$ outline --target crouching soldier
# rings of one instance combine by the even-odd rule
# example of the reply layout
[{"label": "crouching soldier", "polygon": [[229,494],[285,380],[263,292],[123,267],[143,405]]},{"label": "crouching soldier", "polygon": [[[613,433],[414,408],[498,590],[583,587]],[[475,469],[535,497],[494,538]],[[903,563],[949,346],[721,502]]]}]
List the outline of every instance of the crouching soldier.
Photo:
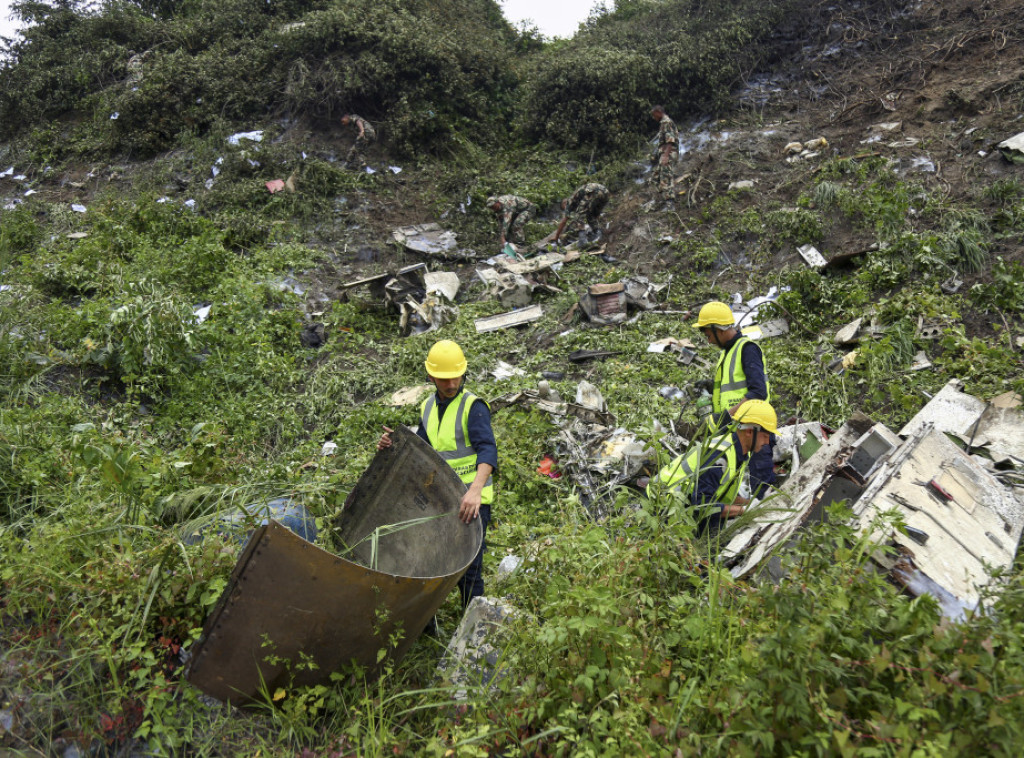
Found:
[{"label": "crouching soldier", "polygon": [[500,219],[500,245],[504,246],[508,242],[520,244],[525,243],[524,230],[525,225],[534,215],[537,207],[527,199],[512,194],[487,197],[486,204]]},{"label": "crouching soldier", "polygon": [[556,244],[567,227],[570,233],[581,231],[584,224],[589,225],[593,231],[598,231],[598,219],[608,201],[610,193],[606,187],[598,183],[587,183],[576,190],[570,197],[563,200],[561,204],[563,215],[558,228],[555,233],[553,240]]}]

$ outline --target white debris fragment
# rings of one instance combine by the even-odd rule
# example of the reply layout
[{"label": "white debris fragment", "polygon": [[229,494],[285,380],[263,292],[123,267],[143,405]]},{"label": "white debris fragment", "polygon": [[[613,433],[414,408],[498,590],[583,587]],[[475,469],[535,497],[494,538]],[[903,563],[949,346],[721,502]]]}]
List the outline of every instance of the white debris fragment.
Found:
[{"label": "white debris fragment", "polygon": [[86,206],[77,203],[71,205],[71,209],[76,212],[81,213],[86,213],[87,211]]},{"label": "white debris fragment", "polygon": [[376,170],[369,166],[365,166],[365,171],[367,174],[371,174],[371,175],[376,173]]},{"label": "white debris fragment", "polygon": [[185,207],[189,208],[194,210],[196,203],[197,202],[193,199],[189,199],[184,202]]},{"label": "white debris fragment", "polygon": [[0,172],[0,178],[11,176],[14,174],[14,167],[12,166],[3,172]]},{"label": "white debris fragment", "polygon": [[204,185],[207,190],[211,190],[214,184],[214,180],[211,178],[205,181]]},{"label": "white debris fragment", "polygon": [[525,376],[526,372],[503,361],[499,361],[495,367],[490,373],[498,380],[502,380],[517,376]]},{"label": "white debris fragment", "polygon": [[261,142],[264,134],[262,130],[258,130],[254,131],[237,133],[228,137],[227,140],[229,145],[239,145],[241,140],[245,139],[256,142]]},{"label": "white debris fragment", "polygon": [[37,193],[37,191],[36,190],[28,189],[24,194],[25,197],[28,197]]},{"label": "white debris fragment", "polygon": [[117,120],[119,117],[119,112],[115,112],[110,116],[110,120]]},{"label": "white debris fragment", "polygon": [[196,324],[202,324],[209,316],[212,305],[207,305],[205,306],[197,307],[194,311],[194,315]]},{"label": "white debris fragment", "polygon": [[323,457],[335,455],[339,446],[333,441],[328,441],[323,444],[320,454]]},{"label": "white debris fragment", "polygon": [[214,165],[211,169],[212,176],[215,178],[219,175],[220,171],[220,170],[217,165]]},{"label": "white debris fragment", "polygon": [[157,204],[163,204],[169,202],[169,198],[166,196],[165,196],[158,198],[156,201]]},{"label": "white debris fragment", "polygon": [[402,172],[403,168],[396,166],[389,166],[389,170],[394,174],[398,174]]}]

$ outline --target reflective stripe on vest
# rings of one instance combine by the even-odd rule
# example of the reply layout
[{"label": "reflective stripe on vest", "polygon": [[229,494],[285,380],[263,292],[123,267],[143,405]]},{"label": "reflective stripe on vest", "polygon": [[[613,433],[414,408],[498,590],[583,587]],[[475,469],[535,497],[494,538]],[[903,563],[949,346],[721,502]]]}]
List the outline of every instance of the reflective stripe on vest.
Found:
[{"label": "reflective stripe on vest", "polygon": [[[747,344],[752,342],[748,337],[741,336],[730,350],[722,352],[716,365],[712,398],[713,410],[717,414],[728,409],[745,399],[748,387],[746,374],[743,369],[741,357],[743,348]],[[765,370],[766,400],[770,402],[770,388],[767,378],[767,369],[764,363],[763,351],[761,351],[762,365]]]},{"label": "reflective stripe on vest", "polygon": [[[435,394],[431,394],[421,406],[421,422],[426,431],[429,443],[456,473],[468,487],[475,479],[477,471],[477,453],[469,441],[468,424],[469,411],[473,403],[480,398],[463,389],[449,404],[443,417],[439,418]],[[489,476],[481,493],[481,504],[490,504],[494,501],[493,486],[493,477]]]},{"label": "reflective stripe on vest", "polygon": [[[722,467],[722,480],[716,492],[714,502],[730,504],[734,501],[742,479],[739,475],[742,470],[738,463],[733,435],[729,433],[713,439],[706,445],[699,445],[673,461],[659,472],[658,479],[662,486],[670,490],[677,490],[688,498],[693,498],[700,473],[716,466]],[[704,462],[702,465],[698,463],[702,458]]]}]

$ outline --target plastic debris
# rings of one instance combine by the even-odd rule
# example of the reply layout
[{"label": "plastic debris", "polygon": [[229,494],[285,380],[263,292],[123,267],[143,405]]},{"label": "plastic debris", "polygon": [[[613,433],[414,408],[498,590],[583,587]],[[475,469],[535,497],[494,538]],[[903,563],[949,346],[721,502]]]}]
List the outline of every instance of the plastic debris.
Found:
[{"label": "plastic debris", "polygon": [[555,460],[550,455],[545,455],[541,460],[539,465],[536,470],[536,473],[540,475],[555,479],[561,478],[562,474],[554,468],[557,464]]},{"label": "plastic debris", "polygon": [[332,441],[328,441],[323,444],[320,453],[321,457],[331,456],[336,454],[338,447],[337,443]]},{"label": "plastic debris", "polygon": [[275,179],[265,183],[266,187],[271,195],[281,191],[285,189],[285,184],[284,180],[280,179]]},{"label": "plastic debris", "polygon": [[196,205],[196,201],[193,199],[188,199],[184,202],[184,206],[190,209],[194,209]]},{"label": "plastic debris", "polygon": [[212,307],[211,305],[197,306],[193,311],[196,324],[201,324],[205,322],[209,316]]},{"label": "plastic debris", "polygon": [[119,112],[115,112],[110,116],[110,120],[117,120],[119,117]]},{"label": "plastic debris", "polygon": [[86,213],[88,209],[84,205],[75,203],[71,205],[71,209],[76,212],[81,213]]},{"label": "plastic debris", "polygon": [[396,175],[402,172],[402,167],[396,166],[390,166],[388,167],[391,172]]},{"label": "plastic debris", "polygon": [[12,166],[6,170],[0,173],[0,178],[6,177],[13,176],[14,172],[14,167]]},{"label": "plastic debris", "polygon": [[377,173],[376,170],[369,166],[365,166],[365,173],[372,175],[373,174]]}]

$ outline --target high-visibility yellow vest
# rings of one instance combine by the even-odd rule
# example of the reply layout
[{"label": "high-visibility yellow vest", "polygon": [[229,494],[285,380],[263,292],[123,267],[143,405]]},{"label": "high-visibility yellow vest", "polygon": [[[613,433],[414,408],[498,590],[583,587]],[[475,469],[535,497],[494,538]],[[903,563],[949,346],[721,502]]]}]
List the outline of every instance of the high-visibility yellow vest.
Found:
[{"label": "high-visibility yellow vest", "polygon": [[[439,418],[435,394],[431,394],[421,405],[421,420],[430,444],[453,469],[460,478],[468,487],[476,477],[477,469],[477,453],[470,443],[468,425],[469,412],[474,401],[480,398],[463,389],[449,404],[443,418]],[[491,504],[494,500],[493,477],[489,476],[481,493],[481,504]]]},{"label": "high-visibility yellow vest", "polygon": [[[722,351],[715,369],[712,398],[713,411],[716,415],[730,408],[745,399],[747,388],[747,378],[743,369],[741,357],[743,347],[752,341],[748,338],[742,335],[728,351]],[[767,380],[767,368],[765,364],[766,400],[770,402],[770,386]]]},{"label": "high-visibility yellow vest", "polygon": [[693,497],[699,477],[699,473],[719,466],[722,470],[721,483],[714,496],[714,503],[732,504],[736,497],[742,480],[742,468],[736,452],[736,439],[734,433],[727,433],[711,439],[705,444],[698,444],[686,453],[678,457],[659,471],[656,481],[647,486],[649,496],[653,487],[659,487],[669,490],[678,490],[687,500]]}]

